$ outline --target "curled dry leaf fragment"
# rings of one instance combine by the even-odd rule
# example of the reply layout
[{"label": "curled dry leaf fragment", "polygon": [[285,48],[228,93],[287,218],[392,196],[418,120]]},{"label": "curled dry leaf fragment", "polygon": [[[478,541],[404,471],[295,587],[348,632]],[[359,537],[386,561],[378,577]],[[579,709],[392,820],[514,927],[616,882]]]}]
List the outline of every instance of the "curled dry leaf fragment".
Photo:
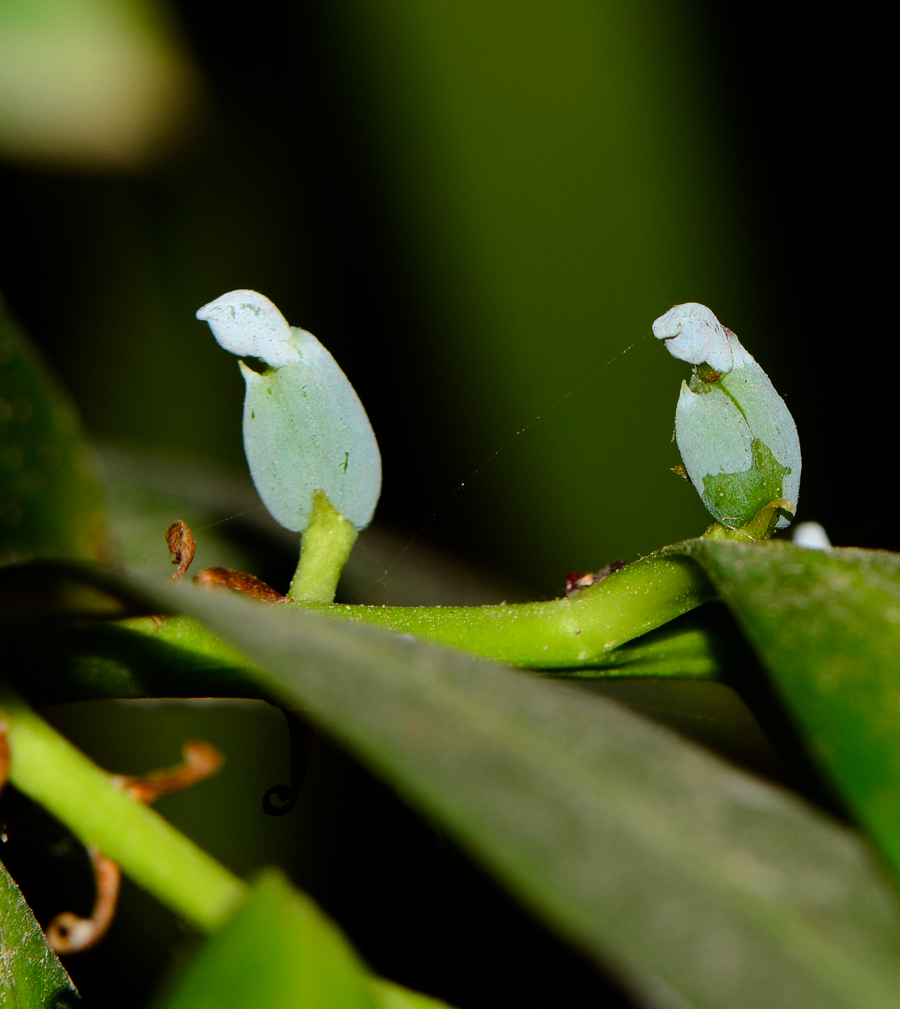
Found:
[{"label": "curled dry leaf fragment", "polygon": [[186,523],[179,519],[171,524],[165,535],[172,563],[178,567],[170,578],[170,582],[179,583],[190,566],[194,557],[196,546],[192,532]]},{"label": "curled dry leaf fragment", "polygon": [[264,582],[251,574],[224,567],[211,567],[200,572],[192,579],[195,584],[207,586],[225,588],[246,595],[263,602],[284,602],[286,597]]}]

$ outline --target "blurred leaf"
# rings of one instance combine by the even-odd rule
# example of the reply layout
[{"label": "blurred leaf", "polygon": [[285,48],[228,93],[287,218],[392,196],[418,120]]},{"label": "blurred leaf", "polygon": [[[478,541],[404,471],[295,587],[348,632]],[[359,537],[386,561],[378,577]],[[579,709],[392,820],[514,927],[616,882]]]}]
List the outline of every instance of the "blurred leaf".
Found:
[{"label": "blurred leaf", "polygon": [[378,1009],[449,1009],[448,1003],[414,992],[379,978],[369,978],[370,995]]},{"label": "blurred leaf", "polygon": [[159,0],[0,0],[0,152],[18,159],[83,167],[132,168],[154,159],[179,130],[197,97],[197,75],[175,42],[166,11]]},{"label": "blurred leaf", "polygon": [[233,918],[207,942],[169,996],[162,1001],[161,1009],[288,1009],[376,1009],[377,1003],[370,995],[363,968],[341,934],[307,897],[292,888],[279,873],[271,870],[261,876]]},{"label": "blurred leaf", "polygon": [[96,559],[104,554],[102,495],[89,466],[88,456],[74,408],[40,356],[6,314],[0,302],[0,564],[48,556]]},{"label": "blurred leaf", "polygon": [[781,540],[760,544],[697,540],[688,543],[689,553],[703,565],[764,663],[818,762],[837,785],[849,807],[874,836],[894,866],[900,870],[900,716],[897,700],[898,657],[900,653],[900,554],[846,548],[815,552]]},{"label": "blurred leaf", "polygon": [[62,1009],[79,1003],[77,993],[61,963],[46,943],[43,933],[17,885],[0,862],[0,1006],[11,1009]]},{"label": "blurred leaf", "polygon": [[177,594],[157,591],[158,606],[176,606],[204,622],[269,673],[263,681],[286,702],[298,705],[377,772],[391,781],[509,885],[537,914],[595,958],[621,972],[638,992],[682,1005],[742,1009],[895,1008],[900,987],[900,930],[896,901],[860,839],[791,795],[762,783],[617,706],[571,687],[365,628],[184,586]]}]

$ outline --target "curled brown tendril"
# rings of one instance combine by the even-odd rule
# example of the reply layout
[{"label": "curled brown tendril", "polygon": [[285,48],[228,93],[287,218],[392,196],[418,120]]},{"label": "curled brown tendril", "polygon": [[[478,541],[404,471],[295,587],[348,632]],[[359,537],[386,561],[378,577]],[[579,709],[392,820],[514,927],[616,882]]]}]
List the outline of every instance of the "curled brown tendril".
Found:
[{"label": "curled brown tendril", "polygon": [[91,861],[95,882],[95,900],[91,915],[85,919],[72,912],[63,912],[55,916],[46,929],[46,939],[51,949],[59,955],[67,955],[85,951],[98,944],[105,935],[114,919],[121,879],[121,871],[116,863],[104,856],[92,846],[88,846],[88,853]]}]

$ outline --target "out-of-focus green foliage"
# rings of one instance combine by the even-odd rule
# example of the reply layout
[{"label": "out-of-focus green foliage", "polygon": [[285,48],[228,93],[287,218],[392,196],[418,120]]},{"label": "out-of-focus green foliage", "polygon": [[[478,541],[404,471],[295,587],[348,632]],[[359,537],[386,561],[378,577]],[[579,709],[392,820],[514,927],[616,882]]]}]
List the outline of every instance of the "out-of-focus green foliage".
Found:
[{"label": "out-of-focus green foliage", "polygon": [[0,0],[0,153],[25,161],[69,167],[132,169],[158,157],[185,124],[186,117],[197,98],[198,77],[174,37],[162,0]]},{"label": "out-of-focus green foliage", "polygon": [[104,528],[101,491],[90,468],[88,455],[77,417],[66,393],[61,389],[34,348],[23,338],[0,302],[0,564],[48,556],[96,559],[104,554]]},{"label": "out-of-focus green foliage", "polygon": [[368,975],[342,935],[308,898],[291,887],[280,873],[269,870],[258,879],[250,894],[231,921],[208,941],[175,987],[160,1003],[160,1009],[289,1009],[439,1009],[445,1004]]},{"label": "out-of-focus green foliage", "polygon": [[58,959],[48,946],[41,929],[18,887],[0,862],[0,1007],[12,1009],[62,1009],[79,1003],[75,989]]},{"label": "out-of-focus green foliage", "polygon": [[202,949],[172,994],[162,1002],[162,1009],[243,1009],[281,1009],[328,1006],[337,1009],[377,1009],[367,989],[363,968],[338,932],[309,900],[291,888],[280,874],[271,871],[261,876],[237,914]]},{"label": "out-of-focus green foliage", "polygon": [[369,983],[371,996],[378,1009],[449,1009],[447,1003],[421,994],[380,979],[370,978]]},{"label": "out-of-focus green foliage", "polygon": [[763,546],[703,540],[690,543],[690,554],[702,563],[762,660],[812,753],[839,789],[847,804],[872,833],[896,869],[900,869],[900,801],[895,784],[900,776],[900,712],[896,703],[898,660],[900,653],[900,556],[888,552],[847,549],[815,551],[776,541]]}]

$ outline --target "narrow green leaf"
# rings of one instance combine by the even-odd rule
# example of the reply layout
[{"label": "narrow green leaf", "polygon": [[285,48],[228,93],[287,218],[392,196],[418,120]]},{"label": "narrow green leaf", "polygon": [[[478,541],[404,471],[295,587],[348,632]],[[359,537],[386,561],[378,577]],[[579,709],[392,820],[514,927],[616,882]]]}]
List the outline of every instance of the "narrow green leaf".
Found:
[{"label": "narrow green leaf", "polygon": [[280,874],[271,870],[261,876],[232,919],[209,940],[169,996],[162,1001],[160,1009],[284,1009],[377,1009],[379,1003],[371,995],[362,965],[335,926],[318,909],[311,900],[292,888]]},{"label": "narrow green leaf", "polygon": [[896,702],[900,632],[900,554],[854,549],[808,550],[780,540],[764,544],[697,540],[687,543],[687,551],[703,565],[763,661],[819,763],[837,785],[850,808],[874,836],[896,869],[900,870],[900,710]]},{"label": "narrow green leaf", "polygon": [[0,862],[0,1006],[12,1009],[61,1009],[79,1004],[77,993],[67,973],[56,956],[48,946],[40,927],[17,885]]},{"label": "narrow green leaf", "polygon": [[47,556],[98,558],[102,553],[104,529],[101,492],[90,469],[79,423],[72,404],[35,349],[9,317],[0,302],[0,565]]},{"label": "narrow green leaf", "polygon": [[897,1006],[900,994],[900,925],[896,901],[861,839],[788,794],[747,775],[616,705],[573,688],[367,628],[342,624],[293,607],[266,607],[240,598],[185,589],[176,593],[157,592],[159,606],[177,606],[204,622],[268,672],[261,682],[286,702],[297,705],[456,837],[546,921],[592,956],[620,972],[638,992],[682,1005],[736,1009],[877,1009]]}]

